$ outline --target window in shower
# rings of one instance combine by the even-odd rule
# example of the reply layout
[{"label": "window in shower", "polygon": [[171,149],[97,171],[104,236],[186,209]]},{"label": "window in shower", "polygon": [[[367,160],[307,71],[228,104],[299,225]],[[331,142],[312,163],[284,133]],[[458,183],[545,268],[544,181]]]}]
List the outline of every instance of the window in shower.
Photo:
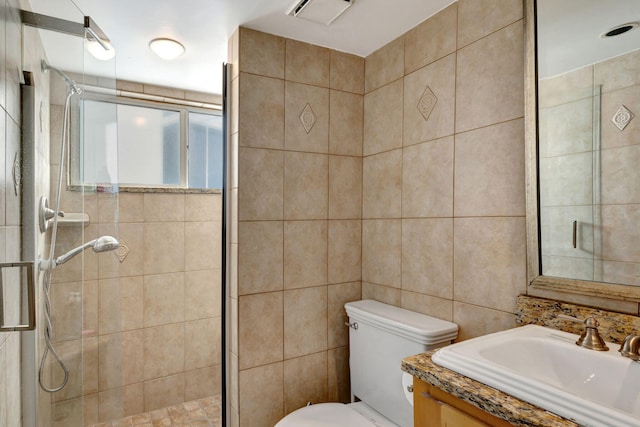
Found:
[{"label": "window in shower", "polygon": [[221,115],[211,111],[196,110],[186,107],[167,108],[164,104],[130,101],[124,102],[99,99],[83,99],[78,104],[79,120],[74,148],[70,154],[70,184],[80,186],[105,186],[166,187],[216,189],[222,188],[222,164],[223,152]]}]

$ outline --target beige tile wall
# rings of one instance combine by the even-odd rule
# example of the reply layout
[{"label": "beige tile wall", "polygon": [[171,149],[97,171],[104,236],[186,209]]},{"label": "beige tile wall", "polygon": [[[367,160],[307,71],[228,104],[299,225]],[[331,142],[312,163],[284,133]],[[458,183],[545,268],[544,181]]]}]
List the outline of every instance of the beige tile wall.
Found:
[{"label": "beige tile wall", "polygon": [[[97,254],[87,251],[54,271],[52,292],[54,339],[63,359],[72,367],[72,382],[61,391],[53,395],[53,418],[60,425],[69,425],[83,418],[85,424],[107,421],[217,394],[221,392],[221,229],[222,215],[221,194],[76,192],[64,190],[61,205],[66,212],[87,212],[91,224],[83,228],[59,228],[56,253],[60,254],[100,235],[114,235],[130,250],[121,263],[115,252]],[[51,104],[51,151],[58,153],[62,106]],[[162,92],[155,86],[152,93],[177,97],[190,96],[182,93]],[[58,156],[52,155],[52,180],[56,179]],[[123,85],[127,90],[144,89],[127,82]],[[61,376],[54,371],[53,382]]]},{"label": "beige tile wall", "polygon": [[[274,424],[286,414],[312,401],[349,400],[347,333],[343,324],[346,319],[343,303],[361,298],[361,237],[364,59],[240,27],[230,41],[230,61],[233,65],[232,94],[238,94],[231,111],[232,157],[232,215],[238,215],[237,230],[232,227],[230,249],[232,267],[230,308],[233,327],[231,342],[231,425],[253,426]],[[311,110],[313,117],[306,128],[301,120],[302,112]]]},{"label": "beige tile wall", "polygon": [[515,296],[526,291],[523,96],[523,38],[522,1],[462,0],[452,5],[366,58],[365,70],[362,250],[362,297],[378,300],[455,322],[460,326],[460,340],[514,326]]}]

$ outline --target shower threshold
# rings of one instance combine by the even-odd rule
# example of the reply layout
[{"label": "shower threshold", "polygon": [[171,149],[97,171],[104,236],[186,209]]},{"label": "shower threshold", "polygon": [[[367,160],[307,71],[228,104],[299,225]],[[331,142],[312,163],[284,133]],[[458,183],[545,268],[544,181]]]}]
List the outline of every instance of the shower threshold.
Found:
[{"label": "shower threshold", "polygon": [[179,426],[204,427],[221,427],[221,399],[219,395],[209,397],[178,404],[165,408],[145,413],[130,416],[120,419],[91,425],[86,427],[175,427]]}]

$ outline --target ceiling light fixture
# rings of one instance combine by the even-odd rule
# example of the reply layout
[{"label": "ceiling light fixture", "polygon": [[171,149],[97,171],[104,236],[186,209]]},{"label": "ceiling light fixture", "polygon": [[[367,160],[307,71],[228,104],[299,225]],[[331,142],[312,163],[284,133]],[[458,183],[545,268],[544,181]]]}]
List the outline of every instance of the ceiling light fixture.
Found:
[{"label": "ceiling light fixture", "polygon": [[172,60],[182,55],[185,51],[185,47],[180,43],[172,39],[166,38],[157,38],[152,40],[149,44],[150,49],[160,57],[166,60]]},{"label": "ceiling light fixture", "polygon": [[108,45],[109,49],[105,49],[98,41],[94,40],[89,40],[87,43],[87,49],[95,58],[99,60],[106,61],[111,59],[115,57],[115,50],[110,44]]}]

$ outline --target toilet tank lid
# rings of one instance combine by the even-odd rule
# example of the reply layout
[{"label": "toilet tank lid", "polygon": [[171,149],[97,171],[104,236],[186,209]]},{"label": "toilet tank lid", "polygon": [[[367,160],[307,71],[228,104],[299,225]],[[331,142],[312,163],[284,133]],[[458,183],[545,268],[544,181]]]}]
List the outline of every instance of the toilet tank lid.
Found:
[{"label": "toilet tank lid", "polygon": [[447,342],[457,338],[458,325],[454,323],[379,302],[371,299],[346,303],[345,308],[350,319],[363,322],[422,344],[433,345]]}]

